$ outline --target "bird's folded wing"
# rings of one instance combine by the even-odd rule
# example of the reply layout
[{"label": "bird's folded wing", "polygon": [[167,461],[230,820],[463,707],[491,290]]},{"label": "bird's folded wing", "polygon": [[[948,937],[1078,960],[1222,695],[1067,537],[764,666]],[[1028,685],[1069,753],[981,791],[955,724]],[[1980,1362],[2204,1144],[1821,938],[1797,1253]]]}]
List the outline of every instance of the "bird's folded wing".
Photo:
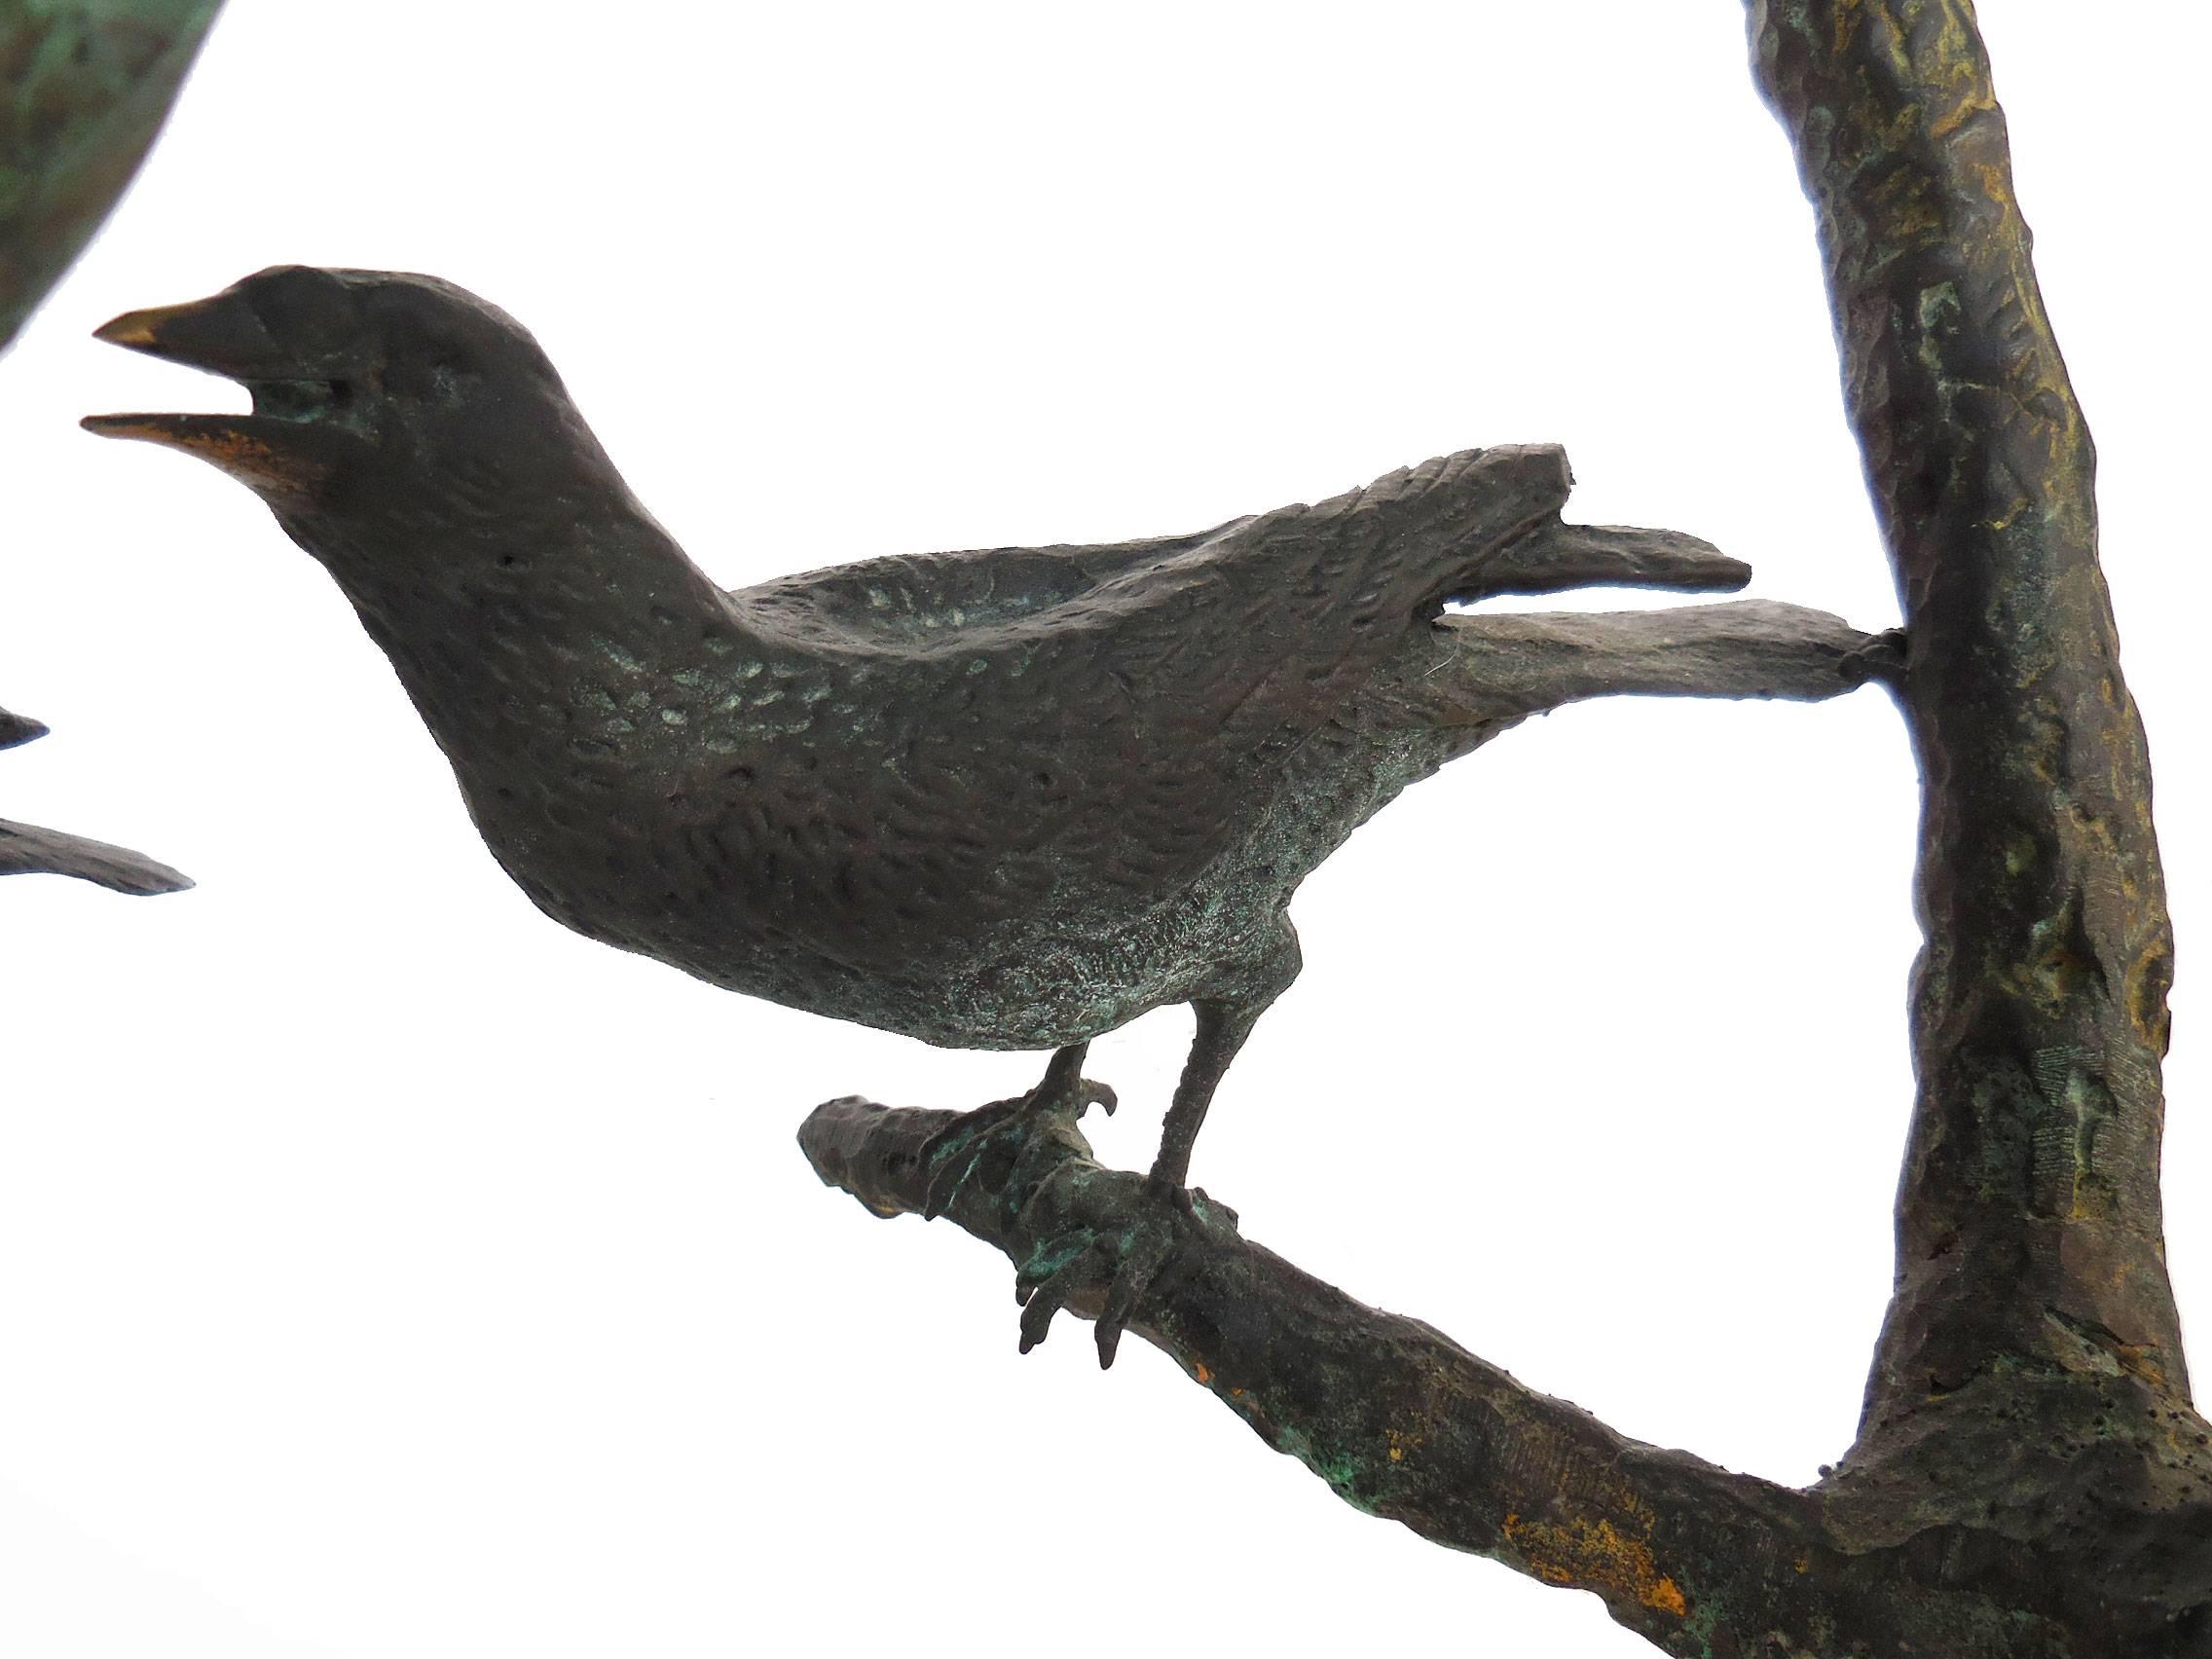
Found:
[{"label": "bird's folded wing", "polygon": [[[1488,550],[1556,514],[1567,477],[1556,450],[1444,457],[1318,504],[1286,508],[1197,536],[1106,549],[1014,550],[859,567],[781,585],[787,616],[853,615],[846,641],[875,643],[887,659],[866,681],[868,765],[853,766],[863,727],[844,733],[835,789],[826,771],[761,777],[720,834],[749,868],[770,856],[791,899],[775,925],[855,968],[992,933],[1020,916],[1051,916],[1071,933],[1119,927],[1175,895],[1267,819],[1288,756],[1429,624],[1442,598]],[[932,618],[933,630],[893,621],[903,614]],[[757,616],[763,589],[738,596]]]},{"label": "bird's folded wing", "polygon": [[996,548],[883,557],[778,578],[731,595],[755,617],[806,631],[859,634],[889,645],[903,641],[924,645],[966,632],[1007,625],[1061,606],[1136,570],[1189,553],[1249,523],[1240,519],[1196,534],[1109,544]]}]

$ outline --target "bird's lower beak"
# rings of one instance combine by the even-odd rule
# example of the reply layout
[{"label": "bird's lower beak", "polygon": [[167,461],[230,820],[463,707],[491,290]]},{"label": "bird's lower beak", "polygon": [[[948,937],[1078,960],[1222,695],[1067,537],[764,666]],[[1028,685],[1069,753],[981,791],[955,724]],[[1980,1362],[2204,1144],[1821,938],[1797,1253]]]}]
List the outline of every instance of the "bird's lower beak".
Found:
[{"label": "bird's lower beak", "polygon": [[164,414],[88,415],[79,424],[99,436],[144,440],[194,455],[258,490],[290,493],[310,490],[327,476],[328,468],[319,461],[302,453],[281,429],[286,424],[256,416]]}]

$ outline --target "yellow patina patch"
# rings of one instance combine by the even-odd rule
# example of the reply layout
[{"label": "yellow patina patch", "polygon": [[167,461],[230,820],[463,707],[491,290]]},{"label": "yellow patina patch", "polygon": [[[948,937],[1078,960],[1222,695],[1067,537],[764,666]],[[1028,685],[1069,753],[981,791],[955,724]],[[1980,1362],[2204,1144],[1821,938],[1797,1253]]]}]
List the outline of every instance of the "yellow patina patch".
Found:
[{"label": "yellow patina patch", "polygon": [[1674,1579],[1660,1571],[1646,1540],[1626,1535],[1610,1521],[1576,1518],[1563,1525],[1528,1520],[1510,1513],[1502,1525],[1507,1539],[1520,1551],[1532,1574],[1551,1584],[1631,1595],[1642,1605],[1679,1617],[1687,1615],[1686,1598]]}]

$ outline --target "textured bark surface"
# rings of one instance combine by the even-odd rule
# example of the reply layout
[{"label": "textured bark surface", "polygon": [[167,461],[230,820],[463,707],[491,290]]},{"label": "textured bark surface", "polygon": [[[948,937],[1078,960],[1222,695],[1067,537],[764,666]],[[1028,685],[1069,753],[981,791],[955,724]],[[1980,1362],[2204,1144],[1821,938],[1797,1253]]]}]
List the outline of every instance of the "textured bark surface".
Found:
[{"label": "textured bark surface", "polygon": [[1878,1418],[2010,1361],[2063,1371],[2113,1369],[2184,1398],[2188,1387],[2163,1258],[2158,1165],[2172,945],[2151,816],[2151,778],[2142,726],[2120,672],[2113,618],[2097,562],[2092,446],[2042,305],[2010,179],[2006,132],[1969,5],[1765,4],[1754,18],[1759,79],[1793,136],[1821,222],[1850,413],[1902,592],[1914,649],[1903,688],[1925,785],[1918,896],[1929,937],[1912,994],[1919,1096],[1899,1212],[1900,1286],[1877,1362],[1871,1401]]},{"label": "textured bark surface", "polygon": [[[1571,1405],[1529,1389],[1426,1325],[1366,1307],[1239,1236],[1233,1214],[1198,1196],[1193,1215],[1148,1192],[1142,1176],[1098,1166],[1069,1115],[1018,1119],[887,1108],[849,1098],[818,1108],[801,1129],[800,1144],[819,1174],[883,1216],[920,1210],[941,1164],[971,1165],[944,1213],[958,1226],[1006,1252],[1032,1287],[1093,1246],[1159,1223],[1178,1235],[1176,1263],[1139,1301],[1130,1329],[1161,1347],[1275,1449],[1299,1457],[1348,1503],[1455,1547],[1481,1551],[1549,1581],[1595,1589],[1621,1621],[1658,1637],[1688,1628],[1691,1606],[1710,1607],[1712,1585],[1760,1539],[1788,1537],[1809,1550],[1817,1533],[1816,1506],[1802,1494],[1624,1438]],[[1064,1307],[1095,1318],[1107,1293],[1102,1282],[1073,1288]]]},{"label": "textured bark surface", "polygon": [[1172,1235],[1176,1247],[1128,1318],[1277,1448],[1301,1457],[1351,1503],[1554,1583],[1595,1590],[1620,1622],[1684,1656],[1931,1655],[1961,1659],[2203,1659],[2212,1653],[2212,1428],[2194,1411],[2163,1255],[2158,1167],[2171,942],[2151,819],[2149,766],[2097,562],[2092,446],[2041,305],[1985,55],[1968,0],[1750,0],[1754,72],[1791,138],[1820,222],[1851,416],[1903,598],[1910,644],[1900,693],[1925,782],[1917,900],[1928,939],[1911,994],[1918,1092],[1899,1202],[1899,1272],[1856,1446],[1821,1486],[1796,1493],[1621,1438],[1571,1407],[1526,1389],[1424,1325],[1366,1309],[1237,1236],[1229,1211],[1202,1199],[1189,1215],[1131,1176],[1098,1168],[1067,1117],[896,1112],[845,1100],[818,1109],[800,1138],[818,1172],[883,1215],[944,1201],[951,1220],[1007,1252],[1031,1294],[1025,1331],[1034,1336],[1057,1305],[1097,1317],[1131,1240]]},{"label": "textured bark surface", "polygon": [[[2206,1627],[2134,1605],[2125,1586],[2055,1570],[2054,1558],[2014,1529],[1952,1522],[1900,1498],[1895,1537],[1869,1539],[1860,1507],[1822,1488],[1800,1493],[1621,1436],[1574,1406],[1529,1388],[1422,1322],[1370,1309],[1239,1235],[1234,1213],[1199,1194],[1189,1215],[1135,1174],[1099,1166],[1070,1115],[895,1109],[848,1098],[818,1107],[799,1131],[800,1146],[818,1174],[882,1217],[918,1212],[955,1176],[943,1216],[1008,1255],[1028,1297],[1025,1337],[1060,1309],[1095,1319],[1108,1301],[1114,1257],[1131,1237],[1168,1233],[1176,1239],[1172,1265],[1139,1296],[1128,1328],[1161,1348],[1274,1449],[1298,1457],[1352,1506],[1557,1585],[1596,1592],[1615,1619],[1670,1653],[1692,1656],[1943,1655],[1945,1659],[2073,1659],[2205,1653]],[[2138,1528],[2111,1567],[2139,1582],[2190,1586],[2199,1608],[2212,1594],[2212,1504],[2202,1501]],[[2040,1501],[2062,1529],[2086,1525],[2111,1537],[2104,1509],[2062,1480],[2045,1485]],[[2131,1455],[2086,1446],[2075,1474],[2085,1481],[2124,1473]]]},{"label": "textured bark surface", "polygon": [[2193,1412],[2163,1253],[2158,1170],[2171,943],[2155,839],[2144,732],[2119,669],[2117,637],[2097,562],[2092,446],[2042,306],[2010,180],[2006,133],[1969,5],[1775,4],[1753,7],[1757,73],[1793,139],[1821,223],[1850,411],[1905,604],[1913,648],[1902,688],[1925,782],[1918,894],[1929,940],[1915,976],[1912,1014],[1919,1089],[1899,1203],[1899,1280],[1873,1367],[1860,1439],[1837,1483],[1838,1497],[1870,1537],[1896,1537],[1936,1516],[2003,1530],[2067,1558],[2065,1573],[2170,1609],[2207,1646],[2205,1568],[2164,1583],[2166,1549],[2207,1538],[2205,1425]]}]

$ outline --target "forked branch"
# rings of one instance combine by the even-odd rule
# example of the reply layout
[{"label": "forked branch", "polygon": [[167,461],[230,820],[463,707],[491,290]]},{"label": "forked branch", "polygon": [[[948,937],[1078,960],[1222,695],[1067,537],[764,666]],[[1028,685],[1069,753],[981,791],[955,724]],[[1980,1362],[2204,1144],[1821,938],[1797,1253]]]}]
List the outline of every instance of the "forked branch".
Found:
[{"label": "forked branch", "polygon": [[[1239,1235],[1233,1213],[1198,1194],[1189,1214],[1135,1174],[1100,1166],[1069,1114],[890,1109],[851,1097],[822,1105],[802,1124],[798,1142],[818,1175],[882,1217],[920,1212],[957,1168],[943,1216],[1009,1257],[1021,1284],[1036,1285],[1069,1260],[1143,1232],[1177,1231],[1173,1264],[1139,1292],[1127,1328],[1161,1349],[1273,1448],[1299,1458],[1355,1509],[1404,1524],[1429,1540],[1494,1559],[1546,1583],[1597,1593],[1614,1618],[1667,1652],[1696,1659],[1940,1653],[1947,1659],[2065,1659],[2181,1650],[2080,1644],[2068,1629],[2065,1587],[2037,1554],[1965,1529],[1932,1523],[1875,1542],[1860,1537],[1822,1489],[1801,1493],[1623,1436],[1573,1405],[1531,1389],[1419,1320],[1371,1309]],[[2202,1543],[2168,1551],[2162,1571],[2212,1571],[2212,1505],[2199,1505]],[[1104,1284],[1068,1295],[1063,1310],[1094,1319],[1104,1300]]]},{"label": "forked branch", "polygon": [[[2212,1652],[2212,1426],[2194,1411],[2162,1249],[2158,1165],[2170,940],[2151,819],[2149,765],[2097,562],[2092,448],[2038,295],[1999,112],[1971,0],[1750,0],[1756,75],[1791,137],[1820,220],[1850,411],[1903,599],[1912,647],[1898,681],[1926,781],[1918,896],[1928,937],[1912,998],[1919,1089],[1899,1206],[1899,1272],[1857,1443],[1830,1479],[1798,1493],[1624,1439],[1568,1406],[1527,1389],[1424,1325],[1364,1308],[1238,1236],[1229,1213],[1202,1201],[1187,1216],[1133,1177],[1099,1168],[1071,1122],[1028,1115],[891,1112],[847,1100],[818,1110],[800,1137],[817,1170],[883,1215],[920,1207],[945,1158],[967,1160],[949,1214],[1010,1255],[1023,1283],[1132,1235],[1183,1228],[1179,1267],[1144,1286],[1129,1321],[1277,1447],[1302,1458],[1354,1505],[1548,1580],[1596,1591],[1616,1618],[1672,1653],[1720,1659],[1943,1654],[1948,1659],[2202,1659]],[[1700,664],[1701,647],[1759,618],[1742,606],[1631,617],[1454,618],[1449,708],[1500,719],[1606,690],[1726,690],[1718,670],[1761,677],[1740,639]],[[1714,551],[1660,532],[1649,545],[1561,528],[1510,585],[1540,592],[1584,569],[1684,586],[1732,585]],[[1845,652],[1851,671],[1889,674],[1873,645]],[[1095,1316],[1100,1299],[1077,1291],[1066,1306]]]}]

